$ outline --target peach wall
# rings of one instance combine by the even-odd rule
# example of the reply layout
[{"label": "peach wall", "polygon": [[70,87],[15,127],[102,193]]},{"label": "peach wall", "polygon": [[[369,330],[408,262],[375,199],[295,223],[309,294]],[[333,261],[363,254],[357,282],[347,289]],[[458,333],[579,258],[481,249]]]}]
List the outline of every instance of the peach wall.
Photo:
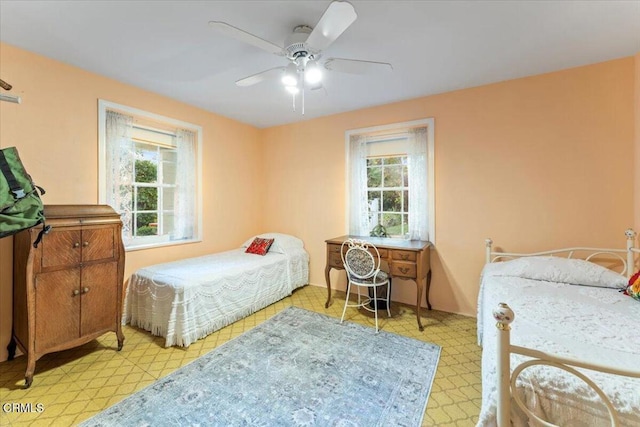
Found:
[{"label": "peach wall", "polygon": [[[261,153],[258,129],[152,93],[4,44],[0,44],[0,76],[13,85],[12,94],[23,96],[22,105],[0,102],[0,147],[16,146],[27,169],[36,183],[48,190],[43,199],[48,204],[98,203],[97,99],[103,99],[203,126],[203,241],[199,243],[127,252],[125,277],[141,266],[237,247],[249,236],[261,231],[261,217],[256,214],[262,206],[260,192],[254,190],[262,175]],[[0,239],[0,360],[4,360],[11,327],[12,238]]]},{"label": "peach wall", "polygon": [[[633,184],[628,174],[633,170],[634,130],[634,61],[632,57],[588,66],[411,100],[263,130],[265,164],[269,165],[266,176],[265,228],[289,232],[301,236],[311,256],[311,283],[324,286],[325,240],[345,233],[345,149],[344,134],[346,130],[431,117],[435,118],[436,247],[432,254],[433,275],[431,301],[435,309],[475,316],[479,276],[483,263],[484,238],[490,237],[505,250],[528,251],[575,245],[587,245],[624,247],[624,230],[633,224]],[[394,283],[393,299],[411,303],[416,296],[413,284]],[[344,289],[343,273],[333,272],[332,277]]]}]

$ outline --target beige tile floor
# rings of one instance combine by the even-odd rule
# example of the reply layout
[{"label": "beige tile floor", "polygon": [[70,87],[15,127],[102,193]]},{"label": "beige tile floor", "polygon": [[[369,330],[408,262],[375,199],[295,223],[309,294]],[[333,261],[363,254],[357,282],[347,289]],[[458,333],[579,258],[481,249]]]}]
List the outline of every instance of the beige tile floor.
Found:
[{"label": "beige tile floor", "polygon": [[[291,305],[340,318],[344,302],[344,293],[336,293],[332,307],[325,309],[326,289],[307,285],[289,297],[214,333],[186,348],[163,348],[163,340],[137,328],[124,327],[125,343],[122,352],[117,352],[115,334],[109,333],[81,347],[44,356],[38,361],[32,387],[22,390],[26,362],[24,356],[0,364],[0,426],[65,426],[74,425],[99,412],[271,317],[281,310]],[[379,319],[382,330],[437,344],[442,347],[441,357],[423,421],[423,426],[473,426],[477,421],[481,402],[480,349],[476,343],[476,322],[474,318],[432,310],[423,312],[424,333],[417,329],[414,308],[393,302],[391,320],[384,315]],[[345,319],[374,327],[374,318],[349,307]],[[8,404],[22,404],[23,409],[31,404],[33,412],[13,412]],[[44,409],[40,412],[36,411],[38,403]]]}]

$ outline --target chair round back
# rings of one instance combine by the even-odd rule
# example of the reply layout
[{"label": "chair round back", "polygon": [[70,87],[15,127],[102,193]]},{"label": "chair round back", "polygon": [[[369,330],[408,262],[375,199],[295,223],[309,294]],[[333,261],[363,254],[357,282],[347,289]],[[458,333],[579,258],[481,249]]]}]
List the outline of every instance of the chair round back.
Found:
[{"label": "chair round back", "polygon": [[354,239],[343,242],[343,246],[348,244],[348,248],[346,252],[342,251],[343,263],[349,274],[359,279],[368,279],[378,272],[380,261],[379,254],[377,260],[374,256],[368,249],[369,245],[377,253],[377,248],[367,242],[356,240]]}]

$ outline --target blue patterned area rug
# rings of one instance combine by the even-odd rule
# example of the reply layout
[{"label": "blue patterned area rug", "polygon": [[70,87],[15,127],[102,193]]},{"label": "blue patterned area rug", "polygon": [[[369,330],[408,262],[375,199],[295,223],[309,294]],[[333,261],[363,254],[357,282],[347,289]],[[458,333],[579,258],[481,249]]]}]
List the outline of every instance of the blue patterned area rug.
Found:
[{"label": "blue patterned area rug", "polygon": [[196,426],[420,426],[438,363],[441,349],[436,345],[382,331],[376,335],[374,329],[346,322],[341,325],[337,319],[295,307],[289,307],[270,319],[84,422],[82,426],[157,426],[161,425]]}]

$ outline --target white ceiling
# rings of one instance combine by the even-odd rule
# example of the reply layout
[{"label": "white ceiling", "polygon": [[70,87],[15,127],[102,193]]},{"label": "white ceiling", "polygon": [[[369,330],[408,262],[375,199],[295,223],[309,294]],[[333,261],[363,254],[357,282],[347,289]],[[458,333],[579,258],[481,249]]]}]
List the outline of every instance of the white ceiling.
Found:
[{"label": "white ceiling", "polygon": [[224,21],[281,46],[297,24],[315,25],[329,4],[329,0],[305,1],[12,1],[0,0],[0,40],[4,42],[259,127],[268,127],[351,110],[470,87],[633,55],[640,51],[640,1],[351,1],[359,17],[323,54],[323,60],[331,57],[390,62],[394,69],[389,75],[359,76],[327,71],[325,82],[326,91],[306,93],[305,115],[292,111],[292,99],[277,82],[266,82],[250,87],[236,87],[234,81],[269,68],[286,65],[286,60],[218,33],[207,25],[209,20]]}]

